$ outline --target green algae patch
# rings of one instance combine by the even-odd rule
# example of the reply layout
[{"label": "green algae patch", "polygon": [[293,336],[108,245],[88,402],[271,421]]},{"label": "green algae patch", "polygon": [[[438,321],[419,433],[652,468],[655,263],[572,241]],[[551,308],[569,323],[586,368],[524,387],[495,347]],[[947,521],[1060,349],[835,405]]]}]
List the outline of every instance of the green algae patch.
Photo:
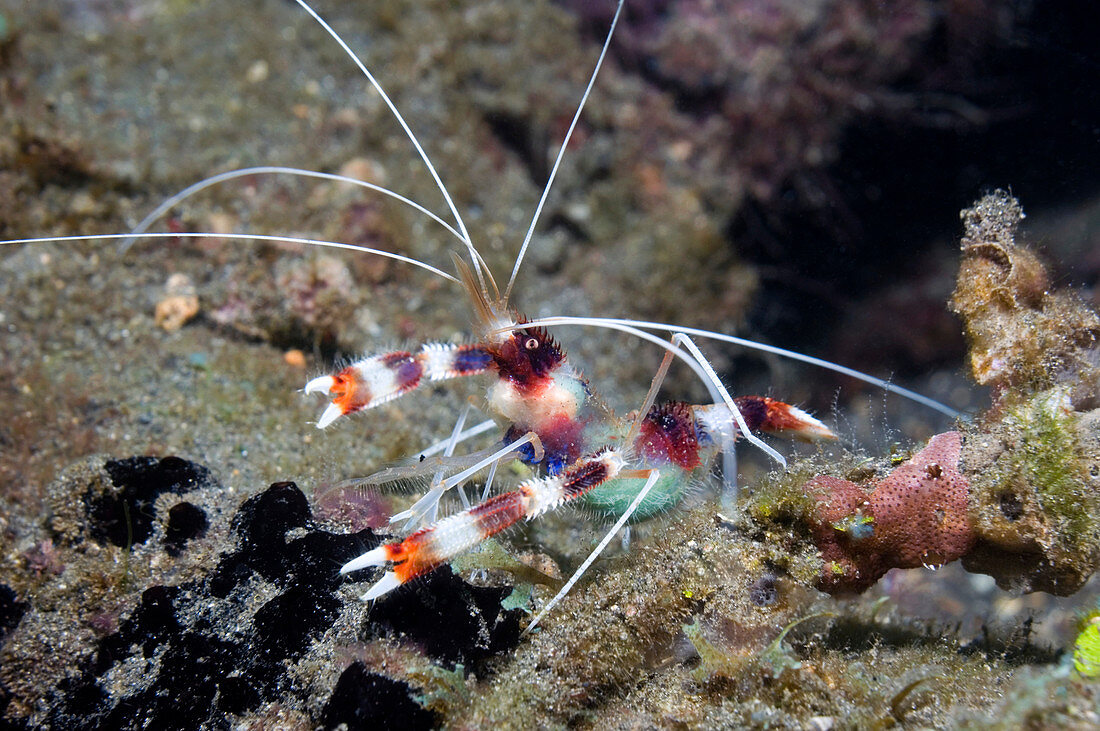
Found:
[{"label": "green algae patch", "polygon": [[815,500],[805,489],[805,484],[816,475],[823,466],[815,460],[798,460],[788,464],[788,469],[782,472],[774,472],[768,475],[754,488],[743,510],[746,515],[759,522],[771,522],[779,524],[804,521],[814,508]]},{"label": "green algae patch", "polygon": [[971,477],[971,515],[979,541],[975,550],[963,560],[966,569],[991,574],[1002,588],[1026,591],[1040,590],[1059,595],[1071,595],[1092,575],[1100,558],[1100,496],[1095,475],[1100,459],[1094,430],[1095,416],[1075,413],[1063,391],[1053,389],[1024,402],[1008,406],[968,438],[964,459]]},{"label": "green algae patch", "polygon": [[815,506],[815,498],[806,489],[806,485],[823,466],[816,458],[790,461],[786,471],[769,473],[753,490],[740,511],[741,518],[760,547],[761,552],[759,568],[772,567],[786,572],[802,584],[810,586],[821,571],[822,558],[810,539],[810,522]]},{"label": "green algae patch", "polygon": [[1077,637],[1074,646],[1074,668],[1083,676],[1095,679],[1100,677],[1100,613],[1089,619]]},{"label": "green algae patch", "polygon": [[1096,511],[1098,494],[1087,489],[1088,467],[1081,454],[1076,432],[1074,416],[1054,399],[1038,399],[1015,412],[1010,418],[1020,430],[1020,440],[1015,449],[1004,461],[1003,470],[994,478],[1001,483],[1018,483],[1023,480],[1032,487],[1044,513],[1060,525],[1062,538],[1082,551],[1096,542]]}]

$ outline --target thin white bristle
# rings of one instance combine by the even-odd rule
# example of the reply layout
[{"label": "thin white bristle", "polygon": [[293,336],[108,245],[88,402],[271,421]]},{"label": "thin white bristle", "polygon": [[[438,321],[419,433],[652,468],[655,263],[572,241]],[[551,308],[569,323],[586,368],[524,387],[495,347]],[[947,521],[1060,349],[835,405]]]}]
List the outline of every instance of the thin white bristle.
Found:
[{"label": "thin white bristle", "polygon": [[486,467],[501,460],[525,445],[537,441],[537,436],[532,432],[528,432],[514,442],[508,444],[474,465],[447,479],[443,484],[446,489],[462,483],[470,477]]},{"label": "thin white bristle", "polygon": [[[456,441],[460,443],[485,432],[497,428],[497,424],[493,419],[488,419],[475,426],[464,430],[459,434]],[[452,439],[448,438],[429,447],[419,452],[418,456],[426,458],[434,455],[445,450]]]},{"label": "thin white bristle", "polygon": [[397,522],[408,520],[409,524],[405,527],[410,530],[420,526],[416,525],[423,521],[424,516],[433,511],[446,491],[447,487],[439,483],[438,476],[430,489],[408,509],[392,515],[388,521],[391,525]]}]

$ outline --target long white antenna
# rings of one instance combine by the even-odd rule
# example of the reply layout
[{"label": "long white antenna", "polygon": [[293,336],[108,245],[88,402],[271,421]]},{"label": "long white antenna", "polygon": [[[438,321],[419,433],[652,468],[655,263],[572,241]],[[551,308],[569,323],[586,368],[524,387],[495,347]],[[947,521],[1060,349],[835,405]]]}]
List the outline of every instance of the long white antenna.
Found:
[{"label": "long white antenna", "polygon": [[[413,258],[391,252],[353,244],[308,238],[276,235],[202,232],[161,232],[141,234],[140,238],[151,238],[172,239],[176,238],[245,240],[286,243],[296,243],[311,246],[349,250],[376,255],[408,263],[426,270],[437,276],[452,282],[459,283],[457,278],[435,267]],[[134,234],[95,234],[52,237],[26,238],[0,241],[0,246],[8,245],[103,240],[131,240]]]},{"label": "long white antenna", "polygon": [[504,294],[504,301],[507,302],[519,269],[534,232],[535,227],[545,203],[571,137],[596,80],[608,49],[625,0],[619,0],[612,22],[595,67],[559,151],[533,216],[525,238],[518,254]]},{"label": "long white antenna", "polygon": [[241,177],[265,174],[280,174],[329,180],[360,186],[394,198],[424,214],[439,224],[461,241],[466,242],[456,229],[420,204],[392,190],[376,184],[341,175],[283,166],[256,166],[229,171],[214,175],[194,183],[165,200],[146,216],[131,232],[131,238],[125,240],[119,248],[121,253],[125,253],[139,236],[168,211],[181,202],[203,190],[218,184]]},{"label": "long white antenna", "polygon": [[396,119],[424,162],[437,185],[456,220],[462,239],[465,243],[482,288],[485,289],[485,283],[479,259],[463,220],[456,207],[449,193],[417,138],[379,82],[338,33],[304,0],[296,0],[297,4],[303,8],[338,44],[361,71],[378,93]]},{"label": "long white antenna", "polygon": [[524,323],[525,327],[544,327],[570,324],[620,329],[625,327],[650,329],[695,336],[721,341],[803,362],[840,373],[876,386],[886,391],[891,392],[935,410],[953,419],[959,418],[963,415],[957,410],[934,399],[868,374],[836,363],[790,350],[738,337],[706,330],[657,322],[618,318],[577,317],[560,316],[536,319]]}]

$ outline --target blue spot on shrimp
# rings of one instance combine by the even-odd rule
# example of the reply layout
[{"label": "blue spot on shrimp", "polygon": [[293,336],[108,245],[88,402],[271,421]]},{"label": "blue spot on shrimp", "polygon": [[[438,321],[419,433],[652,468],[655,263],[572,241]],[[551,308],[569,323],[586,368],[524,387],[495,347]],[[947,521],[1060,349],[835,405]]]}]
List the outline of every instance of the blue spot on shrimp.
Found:
[{"label": "blue spot on shrimp", "polygon": [[[351,474],[397,456],[392,445],[431,442],[443,436],[438,427],[400,431],[395,414],[430,409],[424,398],[385,406],[385,416],[370,415],[322,437],[291,426],[317,419],[314,403],[294,402],[292,388],[280,396],[257,372],[281,368],[278,380],[288,383],[302,375],[279,362],[279,349],[338,341],[342,349],[413,336],[420,341],[458,342],[457,331],[469,315],[462,288],[442,284],[438,276],[386,267],[373,257],[337,258],[315,245],[289,253],[273,241],[260,251],[230,242],[249,231],[322,232],[289,237],[313,242],[361,242],[432,263],[444,276],[456,277],[444,251],[464,256],[473,276],[509,271],[545,183],[530,181],[541,133],[555,154],[598,50],[572,39],[575,49],[528,55],[516,49],[540,48],[535,39],[560,36],[569,18],[546,6],[539,21],[512,22],[476,8],[439,23],[439,31],[459,36],[435,47],[404,42],[423,30],[400,29],[403,39],[353,29],[354,48],[371,52],[366,67],[376,69],[455,196],[454,210],[470,219],[477,255],[406,204],[331,179],[270,176],[291,167],[317,164],[401,192],[442,217],[461,239],[465,229],[440,204],[439,191],[422,168],[399,176],[415,156],[400,128],[383,134],[374,129],[393,125],[388,111],[353,66],[350,74],[331,76],[350,64],[316,22],[293,8],[264,7],[279,43],[262,55],[246,42],[234,48],[239,54],[230,66],[204,75],[201,92],[231,81],[239,100],[219,108],[203,107],[200,94],[181,103],[171,55],[156,63],[151,82],[127,93],[112,110],[123,122],[110,126],[102,152],[89,153],[84,166],[104,187],[124,186],[150,172],[157,189],[136,200],[111,192],[65,198],[66,181],[46,183],[39,235],[85,235],[103,225],[122,236],[138,225],[147,202],[224,169],[252,168],[226,186],[203,188],[169,213],[168,233],[131,246],[124,256],[103,242],[23,246],[6,261],[10,286],[29,286],[38,294],[29,298],[5,291],[5,301],[18,303],[5,318],[12,353],[25,351],[38,358],[42,367],[9,374],[22,405],[61,401],[49,408],[89,412],[110,426],[94,426],[97,447],[157,451],[159,448],[205,454],[204,461],[272,481],[311,473]],[[642,136],[626,141],[606,131],[642,117],[650,108],[634,99],[634,108],[618,110],[630,83],[596,87],[589,116],[563,158],[562,178],[553,189],[520,279],[523,301],[541,303],[533,315],[580,309],[646,317],[666,311],[668,299],[689,299],[655,272],[674,234],[711,255],[718,226],[702,215],[704,208],[685,175],[667,168],[664,156],[639,152],[645,147]],[[577,361],[601,393],[611,394],[623,412],[641,408],[650,376],[656,371],[662,350],[638,357],[637,344],[615,345],[625,353],[594,369],[582,355]],[[234,117],[255,102],[271,117],[281,109],[293,128],[277,135],[307,139],[289,155],[270,155],[254,133],[231,154],[210,139],[234,128]],[[187,275],[203,304],[201,319],[172,334],[157,328],[151,317],[169,273]],[[643,198],[637,184],[625,198],[599,183],[602,167],[630,172],[652,185],[654,168],[660,182],[648,193],[657,197],[640,213],[630,209],[629,197]],[[509,48],[512,55],[491,72],[472,73],[463,88],[464,106],[451,104],[450,71]],[[168,159],[152,152],[175,129],[196,154]],[[518,102],[539,133],[520,143],[501,132],[517,117]],[[624,312],[634,281],[651,280],[641,291],[661,303]],[[546,471],[569,474],[569,464],[600,449],[591,439],[581,454],[561,456]],[[72,406],[72,392],[109,393],[108,405]],[[233,351],[237,339],[260,339],[246,367]],[[476,51],[449,59],[441,49],[484,37]],[[373,437],[365,433],[372,416],[383,451],[360,456]],[[212,356],[206,372],[186,365],[197,348]],[[153,132],[142,123],[159,110],[173,124]],[[510,59],[522,56],[546,86],[533,83]],[[505,90],[493,100],[478,99],[481,86],[497,83]],[[709,307],[703,323],[729,322],[731,314]],[[146,268],[134,281],[118,274],[137,260]],[[81,323],[73,314],[108,309],[96,323]],[[298,71],[301,60],[280,54],[313,56],[315,73]],[[57,320],[73,331],[44,333],[38,323]],[[352,27],[347,13],[325,9],[340,29]],[[76,224],[50,207],[63,200],[67,211],[82,211]],[[356,141],[334,152],[322,134]],[[256,412],[276,424],[256,437]],[[195,427],[212,410],[223,428]],[[129,372],[121,388],[111,374],[123,363]],[[327,454],[321,466],[304,466],[317,450]],[[94,35],[96,23],[119,20],[84,20],[85,35]],[[356,282],[372,282],[370,296],[355,291]],[[72,92],[77,100],[94,91],[94,83]],[[560,328],[566,321],[543,319],[542,328]],[[283,331],[305,329],[316,343]],[[61,99],[72,120],[77,101]],[[431,66],[420,57],[435,54],[441,63]],[[272,325],[271,320],[294,320],[294,327]],[[454,400],[436,410],[455,414]],[[562,274],[537,278],[530,269]]]}]

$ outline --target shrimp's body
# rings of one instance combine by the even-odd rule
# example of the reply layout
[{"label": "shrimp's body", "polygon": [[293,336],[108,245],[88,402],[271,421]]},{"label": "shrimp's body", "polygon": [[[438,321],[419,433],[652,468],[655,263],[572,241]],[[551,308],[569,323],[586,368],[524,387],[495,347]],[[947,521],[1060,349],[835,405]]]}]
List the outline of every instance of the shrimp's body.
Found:
[{"label": "shrimp's body", "polygon": [[[567,502],[582,502],[617,521],[602,545],[628,520],[639,520],[664,512],[679,502],[690,485],[704,477],[719,454],[731,452],[735,441],[749,440],[783,461],[753,433],[778,434],[810,440],[835,438],[829,428],[798,408],[761,396],[730,397],[712,368],[688,336],[730,340],[823,365],[914,397],[903,389],[824,362],[712,332],[650,322],[594,318],[525,320],[509,303],[513,284],[572,132],[607,49],[607,43],[567,133],[502,296],[456,205],[428,156],[392,100],[347,43],[303,0],[296,1],[358,68],[397,121],[427,167],[450,212],[442,216],[384,186],[383,181],[269,165],[225,172],[205,179],[167,200],[138,225],[133,235],[177,239],[195,238],[227,241],[248,238],[354,250],[411,263],[444,280],[461,285],[474,314],[476,342],[466,345],[428,344],[415,351],[395,351],[364,358],[337,372],[308,381],[306,392],[325,394],[331,400],[316,425],[325,428],[343,415],[373,408],[412,392],[427,383],[467,376],[489,378],[485,409],[503,423],[503,449],[452,475],[443,469],[422,501],[401,515],[416,530],[403,539],[369,551],[342,568],[345,573],[375,565],[388,568],[363,597],[373,599],[521,520],[534,518]],[[453,250],[461,254],[455,275],[415,258],[353,244],[296,237],[196,232],[144,233],[158,217],[194,194],[233,179],[251,180],[271,174],[354,184],[409,206],[458,240]],[[666,363],[634,413],[619,417],[603,401],[549,333],[549,328],[564,324],[582,324],[619,330],[660,344],[667,350]],[[534,467],[536,476],[465,511],[436,521],[436,507],[443,492],[506,459],[519,459]],[[672,354],[686,361],[711,393],[711,404],[655,403],[655,396]],[[67,240],[57,236],[39,239],[14,239],[0,243],[11,244]],[[110,236],[75,236],[80,239],[128,238],[130,233]],[[669,343],[649,331],[662,330],[673,337]],[[612,38],[621,2],[606,40]],[[253,74],[261,83],[264,68]],[[458,464],[442,460],[443,468]]]},{"label": "shrimp's body", "polygon": [[[524,326],[524,319],[498,301],[491,301],[468,267],[456,259],[462,284],[470,296],[482,327],[478,344],[449,348],[424,346],[420,360],[404,351],[374,356],[306,384],[305,392],[323,392],[333,398],[317,424],[326,427],[340,416],[372,407],[406,394],[422,382],[426,370],[432,380],[489,373],[495,378],[488,390],[488,409],[509,423],[504,439],[507,449],[488,458],[482,466],[489,467],[503,457],[517,457],[541,470],[547,476],[526,481],[517,488],[418,530],[403,541],[378,547],[347,563],[341,570],[348,573],[372,566],[393,566],[363,596],[364,600],[375,599],[524,519],[531,519],[568,502],[580,501],[604,514],[636,520],[651,517],[677,504],[690,484],[701,477],[719,451],[732,449],[744,425],[751,431],[792,436],[807,440],[836,438],[824,424],[796,407],[765,397],[749,396],[701,407],[677,402],[652,405],[643,415],[620,419],[607,407],[543,328]],[[434,516],[439,498],[453,484],[443,480],[441,472],[431,490],[408,516],[417,527],[427,515]]]}]

